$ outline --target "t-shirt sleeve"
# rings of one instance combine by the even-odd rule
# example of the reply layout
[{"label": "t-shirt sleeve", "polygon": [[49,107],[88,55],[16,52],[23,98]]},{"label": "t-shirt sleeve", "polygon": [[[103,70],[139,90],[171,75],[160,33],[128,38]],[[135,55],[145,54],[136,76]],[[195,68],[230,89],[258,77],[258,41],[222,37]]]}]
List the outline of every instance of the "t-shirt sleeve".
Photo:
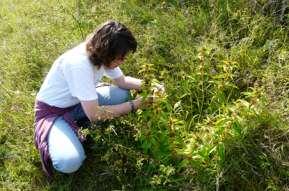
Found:
[{"label": "t-shirt sleeve", "polygon": [[95,100],[98,98],[97,95],[95,88],[94,79],[94,75],[93,68],[87,64],[87,65],[83,64],[79,63],[81,64],[67,64],[63,69],[63,73],[68,85],[70,92],[72,96],[77,98],[81,101],[86,101]]},{"label": "t-shirt sleeve", "polygon": [[122,70],[118,67],[117,67],[113,69],[105,69],[104,75],[110,78],[111,79],[115,79],[121,77],[123,74]]}]

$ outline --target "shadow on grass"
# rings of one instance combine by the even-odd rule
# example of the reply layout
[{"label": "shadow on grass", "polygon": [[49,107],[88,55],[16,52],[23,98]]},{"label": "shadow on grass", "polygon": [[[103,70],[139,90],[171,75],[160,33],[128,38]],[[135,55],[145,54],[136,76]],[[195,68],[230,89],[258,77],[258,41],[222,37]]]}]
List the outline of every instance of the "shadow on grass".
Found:
[{"label": "shadow on grass", "polygon": [[243,190],[241,191],[250,190],[283,190],[289,188],[289,131],[278,127],[273,127],[270,122],[268,123],[259,124],[256,128],[249,129],[244,136],[237,138],[232,138],[226,139],[224,143],[226,148],[225,159],[221,165],[221,171],[219,179],[219,185],[218,190]]}]

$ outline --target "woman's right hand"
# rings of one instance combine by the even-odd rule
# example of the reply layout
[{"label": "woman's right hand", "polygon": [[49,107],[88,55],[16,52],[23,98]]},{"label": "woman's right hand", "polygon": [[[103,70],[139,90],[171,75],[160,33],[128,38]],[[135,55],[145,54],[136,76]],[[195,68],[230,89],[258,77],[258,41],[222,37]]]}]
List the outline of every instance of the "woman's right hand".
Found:
[{"label": "woman's right hand", "polygon": [[142,106],[142,97],[138,97],[132,101],[134,105],[135,110],[140,109]]},{"label": "woman's right hand", "polygon": [[154,100],[153,96],[149,96],[145,98],[141,97],[142,96],[138,96],[134,101],[133,99],[133,103],[136,110],[139,109],[143,109],[148,107],[152,105],[154,101]]}]

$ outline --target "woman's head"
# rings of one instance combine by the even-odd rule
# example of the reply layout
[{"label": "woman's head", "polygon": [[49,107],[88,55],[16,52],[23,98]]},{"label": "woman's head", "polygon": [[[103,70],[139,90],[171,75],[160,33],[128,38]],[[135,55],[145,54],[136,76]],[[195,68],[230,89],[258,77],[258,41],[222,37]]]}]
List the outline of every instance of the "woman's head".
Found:
[{"label": "woman's head", "polygon": [[115,64],[118,63],[116,60],[122,61],[126,55],[130,52],[135,52],[137,47],[137,43],[134,37],[131,32],[127,27],[120,23],[116,21],[110,21],[103,23],[100,27],[95,30],[95,32],[88,37],[87,42],[86,48],[90,59],[93,64],[97,66],[104,65],[110,68],[110,64],[113,63]]}]

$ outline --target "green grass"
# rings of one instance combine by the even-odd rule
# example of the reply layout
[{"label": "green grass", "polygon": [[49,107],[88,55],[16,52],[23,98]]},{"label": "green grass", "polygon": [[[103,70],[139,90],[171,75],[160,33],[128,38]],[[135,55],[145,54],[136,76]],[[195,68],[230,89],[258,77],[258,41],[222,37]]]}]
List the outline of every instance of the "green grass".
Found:
[{"label": "green grass", "polygon": [[[178,1],[174,0],[160,1],[153,0],[141,1],[134,0],[124,1],[53,0],[49,1],[9,0],[0,0],[0,7],[0,179],[0,190],[261,190],[285,190],[289,188],[288,100],[289,44],[288,13],[284,17],[284,22],[280,23],[270,14],[264,15],[248,1],[209,0],[191,1]],[[134,54],[129,56],[122,68],[126,74],[142,78],[149,82],[154,79],[165,83],[167,95],[151,108],[98,125],[88,130],[89,138],[84,148],[88,157],[79,171],[70,175],[55,173],[53,181],[49,182],[42,172],[38,153],[33,144],[33,105],[36,93],[52,63],[61,53],[80,42],[99,24],[109,19],[120,20],[133,31],[139,44],[138,51]]]}]

